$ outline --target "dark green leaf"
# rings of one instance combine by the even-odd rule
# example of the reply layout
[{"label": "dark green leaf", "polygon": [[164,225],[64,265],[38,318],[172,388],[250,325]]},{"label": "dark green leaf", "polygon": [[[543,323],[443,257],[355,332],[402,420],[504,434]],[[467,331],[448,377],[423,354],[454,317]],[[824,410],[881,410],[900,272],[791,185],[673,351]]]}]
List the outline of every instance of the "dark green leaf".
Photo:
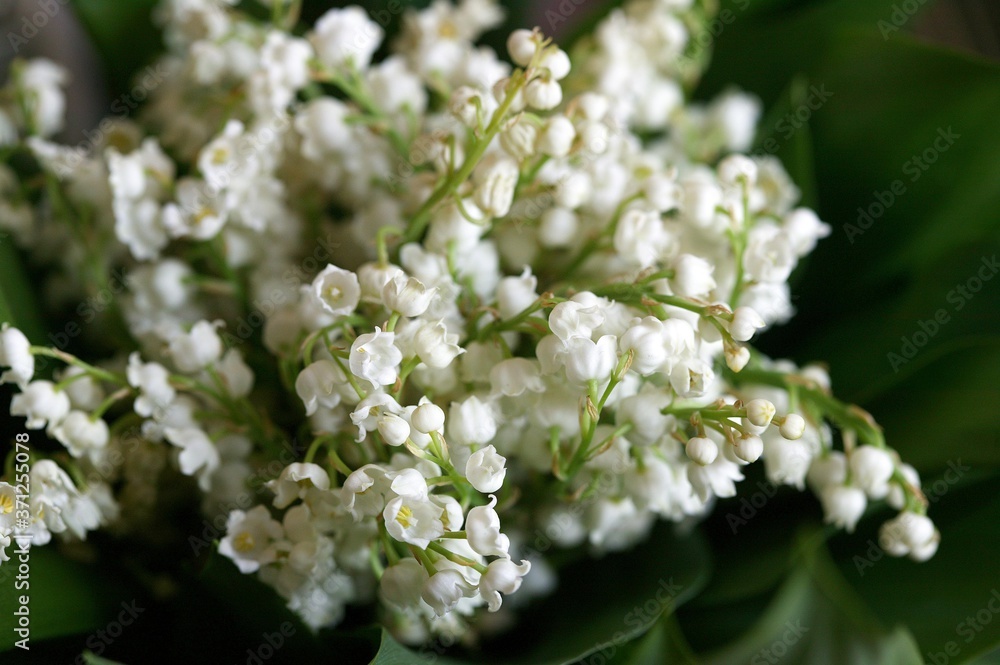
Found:
[{"label": "dark green leaf", "polygon": [[[905,622],[917,638],[922,653],[945,653],[949,663],[964,662],[1000,646],[1000,578],[997,574],[996,542],[1000,542],[1000,475],[966,487],[955,486],[938,496],[929,513],[941,531],[942,539],[939,551],[930,561],[922,563],[886,556],[880,549],[876,538],[842,537],[831,543],[844,576],[884,622]],[[867,520],[858,526],[859,533],[872,533],[879,523]],[[948,643],[953,643],[959,654],[947,655]],[[878,518],[883,520],[892,516],[883,513]]]},{"label": "dark green leaf", "polygon": [[[0,566],[0,629],[0,652],[12,649],[19,636],[13,632],[15,617],[14,612],[20,608],[20,596],[28,596],[29,602],[31,644],[45,639],[90,632],[104,627],[121,612],[124,604],[131,603],[135,596],[92,566],[70,560],[59,554],[55,546],[31,547],[27,558],[28,576],[18,580],[21,562],[13,543],[7,550],[12,559]],[[28,585],[27,589],[15,587],[15,583]]]},{"label": "dark green leaf", "polygon": [[814,536],[809,539],[812,543],[800,564],[792,573],[756,625],[737,642],[707,654],[700,660],[707,665],[774,662],[815,665],[847,663],[881,665],[893,664],[908,665],[921,662],[914,640],[903,627],[890,631],[880,627],[821,551],[814,551],[818,539]]}]

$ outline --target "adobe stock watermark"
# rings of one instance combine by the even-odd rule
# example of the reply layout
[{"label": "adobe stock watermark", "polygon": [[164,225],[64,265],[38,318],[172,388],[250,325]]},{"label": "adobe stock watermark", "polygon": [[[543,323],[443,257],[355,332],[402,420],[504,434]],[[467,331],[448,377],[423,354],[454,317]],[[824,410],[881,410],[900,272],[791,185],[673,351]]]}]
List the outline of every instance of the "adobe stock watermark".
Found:
[{"label": "adobe stock watermark", "polygon": [[[857,237],[861,236],[869,229],[908,191],[907,181],[903,179],[895,179],[886,190],[873,192],[874,200],[866,207],[858,207],[858,219],[854,224],[847,222],[842,227],[850,243],[854,244]],[[910,184],[916,183],[940,158],[942,154],[948,151],[961,136],[950,127],[938,128],[936,136],[930,145],[919,154],[913,156],[902,165],[902,175],[907,176]]]},{"label": "adobe stock watermark", "polygon": [[128,91],[122,94],[111,103],[109,109],[112,114],[102,119],[98,126],[91,130],[84,130],[84,140],[68,150],[69,156],[64,160],[59,160],[56,167],[57,175],[61,178],[69,177],[84,161],[114,128],[116,122],[127,118],[171,75],[164,63],[160,62],[146,68],[139,76],[135,77],[136,84]]},{"label": "adobe stock watermark", "polygon": [[893,5],[888,20],[882,19],[878,21],[877,26],[884,40],[888,41],[890,35],[898,31],[926,4],[927,0],[902,0],[904,1]]},{"label": "adobe stock watermark", "polygon": [[777,485],[769,481],[757,481],[758,490],[748,496],[744,495],[740,500],[740,506],[738,510],[726,514],[726,521],[735,536],[740,528],[748,524],[777,492]]},{"label": "adobe stock watermark", "polygon": [[801,640],[802,636],[809,632],[809,627],[803,626],[801,620],[789,621],[784,624],[785,629],[780,638],[776,639],[772,644],[760,650],[751,660],[751,665],[774,665],[787,655],[793,646]]},{"label": "adobe stock watermark", "polygon": [[37,11],[31,12],[25,11],[21,19],[21,23],[17,31],[9,31],[7,35],[8,42],[12,50],[16,54],[31,40],[47,27],[50,22],[59,14],[62,8],[70,4],[71,0],[36,0]]},{"label": "adobe stock watermark", "polygon": [[963,638],[961,643],[957,640],[950,640],[942,646],[942,651],[927,651],[927,665],[947,665],[962,652],[962,644],[967,645],[974,641],[983,630],[992,623],[997,614],[1000,614],[1000,590],[993,588],[990,592],[990,596],[981,608],[973,615],[969,615],[957,624],[955,630],[957,637]]},{"label": "adobe stock watermark", "polygon": [[[125,628],[133,624],[146,609],[139,606],[135,599],[128,603],[122,602],[121,609],[116,618],[110,622],[103,628],[96,631],[86,638],[85,647],[95,656],[100,656],[117,639],[124,633]],[[74,661],[74,665],[85,665],[88,661],[84,654],[79,654]]]},{"label": "adobe stock watermark", "polygon": [[951,305],[951,310],[945,307],[938,308],[927,320],[918,320],[918,330],[909,335],[902,336],[899,352],[890,351],[887,355],[887,359],[894,373],[898,373],[900,367],[907,364],[917,356],[919,352],[929,344],[942,328],[952,320],[952,314],[959,312],[982,290],[986,283],[992,280],[1000,270],[1000,265],[995,254],[991,257],[983,257],[975,274],[949,291],[946,297],[947,303]]},{"label": "adobe stock watermark", "polygon": [[809,123],[815,112],[819,111],[834,95],[834,92],[827,90],[825,83],[818,86],[810,85],[808,97],[794,109],[786,114],[775,123],[771,134],[751,156],[757,158],[776,154],[784,142],[786,142]]},{"label": "adobe stock watermark", "polygon": [[275,633],[262,633],[262,642],[254,648],[247,648],[246,655],[245,665],[261,665],[273,657],[284,645],[288,639],[294,635],[296,631],[294,625],[290,622],[283,622]]},{"label": "adobe stock watermark", "polygon": [[600,643],[595,646],[595,651],[578,662],[582,665],[605,665],[613,659],[620,649],[630,642],[632,635],[648,626],[664,612],[672,609],[676,598],[681,593],[683,586],[674,582],[673,578],[665,579],[661,578],[653,595],[644,602],[635,606],[623,617],[623,623],[630,631],[623,630],[615,632],[609,643]]},{"label": "adobe stock watermark", "polygon": [[[690,35],[688,42],[688,46],[683,53],[679,54],[676,59],[677,64],[691,64],[701,62],[710,48],[723,33],[727,27],[736,21],[738,14],[729,8],[725,7],[704,24],[697,33]],[[751,5],[751,0],[735,0],[736,9],[740,12],[744,11]]]}]

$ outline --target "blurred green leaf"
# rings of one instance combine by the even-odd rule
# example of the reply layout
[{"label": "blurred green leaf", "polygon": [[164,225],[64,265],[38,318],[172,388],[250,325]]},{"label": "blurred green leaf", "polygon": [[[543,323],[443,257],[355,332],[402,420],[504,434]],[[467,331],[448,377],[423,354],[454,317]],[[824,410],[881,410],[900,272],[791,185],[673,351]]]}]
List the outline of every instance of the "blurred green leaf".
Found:
[{"label": "blurred green leaf", "polygon": [[[605,661],[609,665],[657,665],[678,664],[685,665],[697,663],[697,659],[686,642],[673,616],[664,616],[650,628],[648,632],[628,643]],[[580,665],[590,665],[593,659],[580,661]]]},{"label": "blurred green leaf", "polygon": [[8,322],[19,328],[35,343],[42,343],[45,338],[45,329],[42,324],[31,287],[23,271],[20,258],[9,236],[0,239],[0,323]]},{"label": "blurred green leaf", "polygon": [[[15,612],[20,607],[19,598],[28,595],[30,616],[30,640],[33,644],[46,639],[90,632],[104,627],[122,611],[123,603],[131,603],[135,596],[121,585],[93,566],[70,560],[60,555],[54,546],[31,547],[27,563],[29,570],[28,576],[20,580],[16,580],[21,562],[13,542],[8,550],[11,560],[0,566],[0,585],[4,591],[0,595],[0,652],[12,649],[19,638],[13,631],[16,624]],[[15,588],[15,581],[29,587]]]},{"label": "blurred green leaf", "polygon": [[94,655],[91,651],[87,651],[82,654],[86,665],[125,665],[117,661],[114,661]]},{"label": "blurred green leaf", "polygon": [[132,78],[144,66],[149,64],[162,47],[159,32],[153,25],[152,13],[159,0],[129,0],[125,2],[110,2],[106,0],[72,0],[72,5],[80,20],[89,33],[102,60],[106,65],[105,73],[115,93],[121,93],[131,88]]},{"label": "blurred green leaf", "polygon": [[816,665],[847,663],[854,665],[908,665],[921,662],[915,641],[902,626],[890,631],[881,628],[826,557],[821,549],[815,549],[819,541],[818,534],[814,534],[803,561],[796,567],[757,624],[738,641],[702,657],[701,662],[707,665],[725,665],[736,662],[764,663],[769,662]]},{"label": "blurred green leaf", "polygon": [[[883,621],[905,623],[917,638],[922,653],[943,653],[949,663],[963,662],[1000,647],[1000,578],[997,574],[996,543],[1000,541],[1000,476],[995,476],[966,487],[956,485],[937,497],[928,512],[941,532],[942,538],[938,553],[928,562],[917,563],[884,555],[874,535],[866,539],[842,536],[830,543],[844,576]],[[857,532],[873,534],[878,522],[864,520]],[[947,654],[948,642],[953,642],[959,654]],[[878,516],[881,521],[891,516],[884,513]]]}]

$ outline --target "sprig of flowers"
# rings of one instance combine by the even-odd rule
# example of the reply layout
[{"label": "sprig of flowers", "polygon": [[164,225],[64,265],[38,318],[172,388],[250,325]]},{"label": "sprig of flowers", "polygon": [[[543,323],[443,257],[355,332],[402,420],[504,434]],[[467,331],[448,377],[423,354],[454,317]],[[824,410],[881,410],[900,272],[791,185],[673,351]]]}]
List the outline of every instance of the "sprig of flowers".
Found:
[{"label": "sprig of flowers", "polygon": [[[9,164],[0,166],[0,220],[61,292],[88,299],[112,270],[124,269],[126,294],[93,316],[124,329],[111,357],[90,363],[60,348],[33,347],[19,330],[5,326],[0,336],[1,381],[19,386],[10,410],[64,446],[32,466],[31,533],[39,546],[54,534],[79,540],[103,525],[124,536],[153,522],[179,479],[201,495],[206,518],[226,517],[218,552],[272,587],[314,628],[336,625],[350,603],[379,603],[384,622],[408,643],[439,634],[472,640],[482,609],[498,612],[512,593],[524,598],[547,591],[551,562],[524,546],[530,533],[542,527],[563,547],[588,543],[596,551],[626,548],[641,540],[655,521],[703,518],[717,499],[734,496],[745,466],[763,460],[770,481],[815,492],[830,523],[853,531],[870,501],[884,500],[902,512],[882,529],[891,553],[922,560],[934,555],[940,536],[928,518],[917,474],[890,449],[870,415],[833,398],[823,369],[770,361],[751,349],[754,336],[792,316],[788,277],[830,228],[804,207],[779,161],[747,157],[760,104],[732,91],[703,107],[686,101],[684,87],[697,77],[701,61],[682,57],[710,8],[697,2],[631,3],[613,13],[569,56],[537,30],[514,30],[506,44],[513,67],[474,41],[503,17],[490,0],[439,3],[408,15],[388,58],[373,63],[384,32],[358,7],[330,10],[313,26],[297,27],[298,3],[273,3],[269,22],[210,0],[164,0],[159,11],[170,50],[160,65],[167,73],[139,121],[109,121],[99,144],[80,151],[50,141],[64,109],[61,70],[51,63],[25,63],[2,94],[0,140]],[[245,504],[252,481],[277,462],[267,481],[268,500]],[[38,357],[67,364],[53,381],[35,377]],[[84,268],[93,278],[78,286],[59,280]],[[11,527],[0,520],[0,544]]]}]

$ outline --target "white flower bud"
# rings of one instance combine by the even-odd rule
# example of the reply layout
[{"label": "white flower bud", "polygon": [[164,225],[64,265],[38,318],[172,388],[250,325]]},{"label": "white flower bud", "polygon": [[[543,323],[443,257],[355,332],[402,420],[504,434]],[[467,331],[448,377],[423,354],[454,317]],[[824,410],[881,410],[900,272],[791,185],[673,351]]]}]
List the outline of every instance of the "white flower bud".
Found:
[{"label": "white flower bud", "polygon": [[541,60],[540,66],[548,69],[552,78],[556,80],[561,80],[567,76],[571,70],[571,62],[569,57],[564,50],[556,48],[549,48]]},{"label": "white flower bud", "polygon": [[509,212],[519,175],[519,170],[517,164],[513,159],[495,154],[486,158],[477,166],[474,176],[475,187],[473,197],[475,202],[483,212],[492,217],[503,217]]},{"label": "white flower bud", "polygon": [[406,558],[401,560],[396,564],[387,568],[379,581],[380,589],[380,594],[383,600],[401,610],[419,607],[423,589],[429,577],[425,569],[414,558]]},{"label": "white flower bud", "polygon": [[34,373],[35,364],[34,357],[29,350],[30,342],[20,330],[4,323],[0,330],[0,367],[9,367],[9,370],[0,375],[0,383],[15,383],[23,390],[29,383]]},{"label": "white flower bud", "polygon": [[187,373],[197,372],[216,362],[221,356],[223,348],[222,342],[215,329],[223,324],[219,322],[198,321],[194,325],[189,333],[177,335],[170,340],[169,349],[175,365],[181,371]]},{"label": "white flower bud", "polygon": [[758,170],[757,164],[750,158],[740,154],[734,154],[725,158],[718,163],[717,171],[720,181],[729,184],[735,184],[741,181],[745,181],[750,187],[756,183]]},{"label": "white flower bud", "polygon": [[69,397],[61,390],[57,390],[55,385],[48,381],[39,380],[28,383],[22,392],[15,394],[11,400],[10,411],[11,416],[21,416],[26,417],[27,421],[25,425],[28,429],[40,429],[47,426],[55,427],[67,416],[71,407]]},{"label": "white flower bud", "polygon": [[519,66],[526,67],[530,64],[537,51],[541,35],[530,30],[522,29],[517,29],[510,34],[507,40],[507,49],[512,61]]},{"label": "white flower bud", "polygon": [[335,407],[341,402],[341,396],[337,389],[338,384],[346,382],[346,377],[339,367],[332,361],[323,359],[312,363],[303,369],[299,374],[295,383],[296,392],[306,408],[306,415],[312,416],[319,407],[330,409]]},{"label": "white flower bud", "polygon": [[447,420],[447,433],[449,442],[458,445],[486,445],[496,436],[498,425],[494,410],[489,404],[482,402],[477,396],[473,395],[460,402],[452,402]]},{"label": "white flower bud", "polygon": [[468,86],[460,86],[453,91],[448,104],[449,111],[467,127],[476,128],[479,124],[479,111],[484,108],[484,100],[480,91]]},{"label": "white flower bud", "polygon": [[764,445],[762,440],[759,436],[753,435],[749,435],[736,439],[735,454],[740,460],[750,463],[756,462],[760,458],[763,453]]},{"label": "white flower bud", "polygon": [[501,279],[497,289],[497,307],[503,320],[507,320],[513,318],[532,305],[539,298],[536,292],[537,278],[531,272],[530,267],[526,267],[519,277],[508,277]]},{"label": "white flower bud", "polygon": [[428,308],[437,292],[437,288],[428,288],[419,280],[414,277],[401,274],[389,280],[382,289],[382,297],[387,309],[407,317],[417,317],[424,313]]},{"label": "white flower bud", "polygon": [[536,109],[543,110],[548,110],[554,108],[560,104],[562,100],[562,89],[558,81],[551,78],[541,77],[529,82],[524,91],[524,98],[528,105]]},{"label": "white flower bud", "polygon": [[827,486],[843,484],[846,482],[848,465],[844,453],[837,451],[828,451],[826,454],[813,459],[807,474],[807,480],[814,493],[820,495]]},{"label": "white flower bud", "polygon": [[538,137],[537,148],[542,154],[555,157],[563,157],[569,154],[576,136],[576,130],[571,120],[563,115],[554,115],[547,120],[544,128]]},{"label": "white flower bud", "polygon": [[176,394],[169,382],[169,373],[166,368],[157,363],[142,363],[138,352],[133,352],[129,358],[129,362],[126,372],[127,380],[132,387],[139,388],[141,392],[140,396],[135,400],[134,409],[137,414],[147,417],[166,410],[174,400]]},{"label": "white flower bud", "polygon": [[523,577],[529,573],[531,567],[530,562],[523,559],[519,565],[507,558],[498,558],[489,564],[486,572],[482,576],[479,583],[479,592],[487,602],[489,611],[494,612],[498,611],[502,602],[500,594],[508,595],[516,592],[520,587]]},{"label": "white flower bud", "polygon": [[601,122],[587,122],[580,126],[578,131],[581,143],[584,149],[589,152],[595,154],[602,154],[607,150],[609,143],[610,131],[607,125]]},{"label": "white flower bud", "polygon": [[712,440],[706,437],[691,437],[685,445],[685,451],[688,457],[698,465],[705,466],[712,464],[716,459],[719,452],[717,444]]},{"label": "white flower bud", "polygon": [[733,314],[733,319],[730,325],[730,334],[736,341],[745,342],[750,340],[757,330],[765,327],[766,323],[762,317],[753,309],[749,307],[737,307]]},{"label": "white flower bud", "polygon": [[617,341],[614,335],[604,335],[597,342],[585,337],[574,337],[567,342],[567,354],[564,359],[567,377],[573,383],[584,384],[592,380],[600,382],[607,380],[618,362],[617,347]]},{"label": "white flower bud", "polygon": [[745,407],[747,412],[747,418],[755,427],[765,427],[769,425],[774,417],[776,409],[773,403],[765,399],[754,399],[747,403]]},{"label": "white flower bud", "polygon": [[506,473],[506,458],[498,454],[494,446],[489,445],[472,454],[469,458],[466,465],[466,477],[477,491],[487,494],[497,492],[502,486]]},{"label": "white flower bud", "polygon": [[522,161],[535,154],[538,131],[531,123],[523,121],[513,123],[500,134],[499,142],[504,151],[518,161]]},{"label": "white flower bud", "polygon": [[387,445],[394,446],[400,446],[410,437],[410,424],[403,418],[396,414],[389,412],[382,412],[377,419],[377,427],[378,431]]},{"label": "white flower bud", "polygon": [[429,577],[423,587],[421,597],[434,611],[439,618],[452,611],[463,597],[471,597],[474,591],[458,570],[450,569],[443,569]]},{"label": "white flower bud", "polygon": [[724,348],[725,362],[730,369],[735,372],[739,372],[749,363],[750,357],[750,351],[746,346],[740,345],[734,345],[726,344]]},{"label": "white flower bud", "polygon": [[[503,104],[506,98],[511,84],[511,80],[508,76],[497,81],[494,85],[492,91],[494,98],[498,104]],[[523,88],[519,88],[510,104],[510,113],[517,113],[523,110],[525,106],[523,94]]]},{"label": "white flower bud", "polygon": [[795,440],[801,438],[805,430],[805,421],[799,414],[788,414],[780,425],[779,430],[782,437],[789,440]]},{"label": "white flower bud", "polygon": [[417,355],[427,366],[438,369],[442,369],[451,365],[455,358],[465,352],[457,343],[459,337],[457,333],[450,333],[442,320],[437,322],[426,322],[420,325],[413,337],[413,349]]},{"label": "white flower bud", "polygon": [[278,478],[267,482],[266,486],[275,494],[273,504],[276,508],[285,509],[298,499],[304,499],[309,489],[314,488],[327,491],[330,487],[330,478],[326,471],[317,464],[296,462],[289,465],[282,470]]},{"label": "white flower bud", "polygon": [[715,268],[706,260],[690,254],[681,254],[674,265],[675,276],[672,283],[675,292],[680,296],[694,298],[705,297],[717,286],[712,274]]},{"label": "white flower bud", "polygon": [[485,506],[477,506],[468,511],[465,527],[468,542],[474,551],[483,556],[492,556],[509,557],[508,553],[510,542],[508,537],[500,532],[500,519],[494,508],[497,502],[495,495],[490,495],[490,503]]},{"label": "white flower bud", "polygon": [[587,173],[580,171],[575,171],[558,183],[553,194],[557,205],[570,210],[576,209],[589,201],[592,193],[592,182],[590,177]]},{"label": "white flower bud", "polygon": [[856,487],[841,485],[834,485],[826,488],[820,495],[826,517],[825,521],[845,530],[849,533],[853,532],[858,521],[863,514],[867,505],[867,500],[864,491]]},{"label": "white flower bud", "polygon": [[619,340],[619,346],[622,353],[626,353],[631,350],[634,354],[631,369],[643,376],[648,376],[661,368],[668,358],[663,322],[658,318],[650,316],[634,321]]},{"label": "white flower bud", "polygon": [[849,456],[849,464],[852,476],[853,482],[874,498],[883,498],[888,492],[888,483],[892,476],[895,469],[895,465],[891,455],[886,450],[869,445],[863,445],[853,450]]},{"label": "white flower bud", "polygon": [[444,411],[434,403],[428,402],[418,406],[412,413],[410,417],[410,423],[413,428],[422,433],[440,432],[444,426],[445,418]]},{"label": "white flower bud", "polygon": [[352,314],[359,302],[361,295],[361,288],[356,274],[333,265],[329,265],[312,280],[311,293],[324,310],[335,316],[344,316]]},{"label": "white flower bud", "polygon": [[99,459],[109,440],[109,429],[104,420],[100,418],[93,420],[85,413],[81,411],[71,411],[52,431],[52,435],[66,446],[72,456],[76,458],[87,456],[93,461]]},{"label": "white flower bud", "polygon": [[722,203],[722,190],[711,176],[697,172],[683,180],[681,184],[682,194],[681,209],[684,216],[696,226],[704,228],[710,225],[716,215],[716,208]]},{"label": "white flower bud", "polygon": [[500,394],[511,397],[517,397],[526,391],[535,392],[542,392],[546,389],[537,362],[534,363],[528,359],[515,357],[503,360],[494,365],[489,374],[489,380],[494,392]]},{"label": "white flower bud", "polygon": [[319,60],[328,67],[336,69],[348,62],[353,63],[360,71],[367,68],[384,35],[380,26],[369,18],[368,14],[361,7],[352,6],[341,9],[331,9],[317,20],[314,31],[309,38],[315,49]]},{"label": "white flower bud", "polygon": [[552,248],[563,248],[572,244],[577,238],[579,231],[579,221],[577,216],[573,211],[560,207],[554,207],[543,213],[540,219],[538,237],[539,242],[543,247]]},{"label": "white flower bud", "polygon": [[613,238],[613,244],[616,252],[624,258],[642,268],[651,267],[659,261],[670,246],[676,242],[673,237],[667,230],[658,212],[632,208],[620,216]]}]

